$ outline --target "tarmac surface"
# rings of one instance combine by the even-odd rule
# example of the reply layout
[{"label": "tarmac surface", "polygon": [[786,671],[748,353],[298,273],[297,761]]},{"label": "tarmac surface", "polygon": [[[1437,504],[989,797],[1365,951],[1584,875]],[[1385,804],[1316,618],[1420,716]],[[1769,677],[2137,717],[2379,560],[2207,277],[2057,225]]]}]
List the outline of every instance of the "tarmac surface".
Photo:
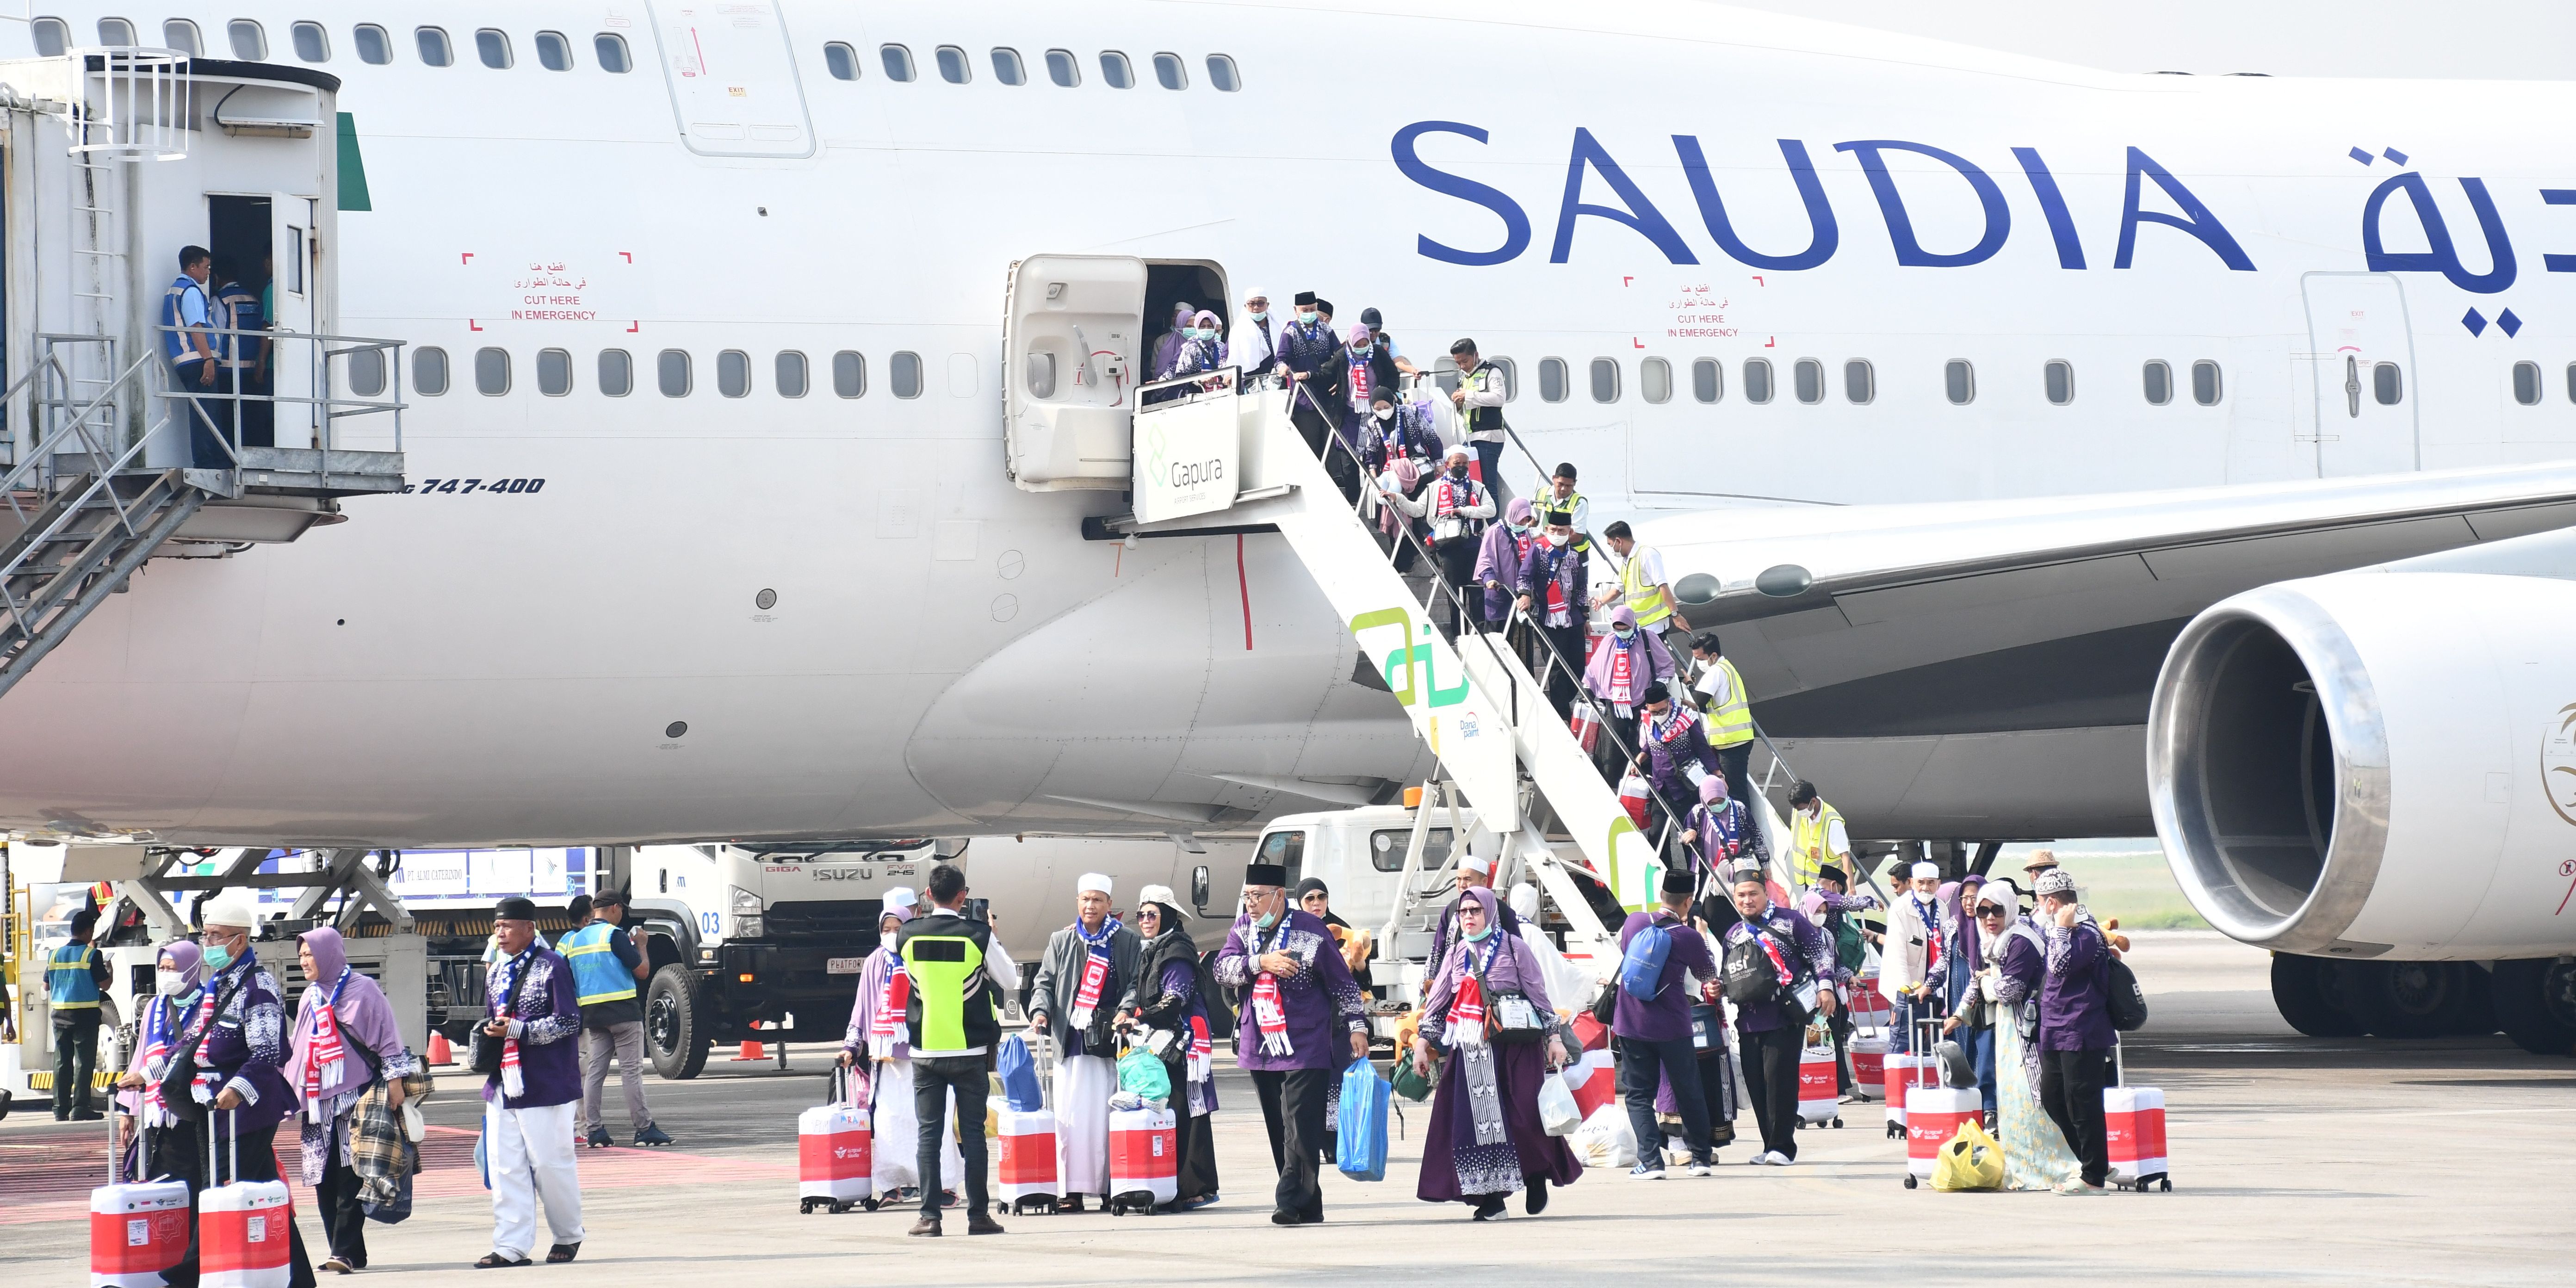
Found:
[{"label": "tarmac surface", "polygon": [[[706,1285],[1277,1283],[1302,1275],[1341,1282],[1589,1283],[1632,1274],[1688,1283],[2169,1283],[2189,1279],[2291,1284],[2566,1284],[2576,1205],[2576,1060],[2528,1056],[2498,1036],[2403,1042],[2305,1039],[2280,1021],[2269,1000],[2266,956],[2207,932],[2144,932],[2131,956],[2154,1012],[2128,1049],[2129,1080],[2164,1089],[2175,1190],[2073,1200],[2049,1194],[1943,1194],[1902,1188],[1903,1143],[1883,1138],[1879,1105],[1845,1105],[1846,1129],[1806,1131],[1794,1168],[1750,1168],[1746,1144],[1725,1150],[1715,1177],[1641,1183],[1598,1171],[1555,1193],[1545,1215],[1474,1226],[1463,1208],[1413,1198],[1425,1107],[1415,1106],[1381,1184],[1325,1173],[1326,1224],[1282,1230],[1268,1223],[1272,1169],[1250,1081],[1221,1063],[1217,1141],[1224,1202],[1184,1216],[1008,1216],[1003,1237],[908,1240],[909,1212],[797,1215],[794,1118],[823,1095],[828,1051],[793,1051],[787,1067],[713,1060],[697,1081],[648,1085],[656,1116],[678,1146],[581,1152],[587,1242],[574,1265],[534,1268],[545,1284]],[[96,1125],[61,1126],[25,1106],[0,1125],[0,1284],[85,1283],[87,1190],[103,1177]],[[489,1249],[490,1214],[469,1158],[479,1102],[453,1069],[426,1108],[433,1127],[414,1217],[400,1226],[370,1225],[371,1278],[426,1286],[483,1282],[468,1263]],[[297,1186],[309,1247],[322,1246],[308,1191]]]}]

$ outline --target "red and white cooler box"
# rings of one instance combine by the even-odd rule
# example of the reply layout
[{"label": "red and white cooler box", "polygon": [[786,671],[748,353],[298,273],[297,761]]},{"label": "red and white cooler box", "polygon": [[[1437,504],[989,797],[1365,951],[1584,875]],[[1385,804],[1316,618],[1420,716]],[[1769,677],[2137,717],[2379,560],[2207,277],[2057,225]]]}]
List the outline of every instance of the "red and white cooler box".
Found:
[{"label": "red and white cooler box", "polygon": [[238,1181],[202,1191],[199,1200],[200,1288],[286,1288],[290,1280],[290,1242],[293,1217],[287,1185],[281,1181]]},{"label": "red and white cooler box", "polygon": [[1887,1052],[1882,1055],[1882,1087],[1885,1104],[1885,1121],[1895,1129],[1905,1129],[1908,1124],[1908,1095],[1909,1091],[1938,1086],[1938,1070],[1933,1057],[1913,1053]]},{"label": "red and white cooler box", "polygon": [[1112,1111],[1109,1132],[1111,1197],[1116,1198],[1141,1193],[1149,1194],[1156,1205],[1171,1202],[1177,1195],[1177,1167],[1176,1122],[1173,1110],[1149,1108]]},{"label": "red and white cooler box", "polygon": [[1886,1041],[1881,1037],[1853,1037],[1847,1048],[1852,1061],[1855,1092],[1865,1098],[1886,1099],[1885,1073]]},{"label": "red and white cooler box", "polygon": [[115,1184],[94,1188],[91,1198],[91,1288],[161,1288],[164,1270],[177,1263],[184,1254],[190,1235],[189,1197],[186,1186],[178,1180]]},{"label": "red and white cooler box", "polygon": [[1005,1108],[998,1111],[995,1168],[995,1196],[1004,1203],[1015,1204],[1024,1199],[1045,1198],[1051,1200],[1059,1196],[1055,1120],[1050,1110],[1020,1111]]},{"label": "red and white cooler box", "polygon": [[1820,1046],[1811,1044],[1803,1050],[1798,1068],[1799,1076],[1798,1113],[1804,1124],[1820,1124],[1838,1118],[1840,1100],[1837,1062],[1833,1045],[1828,1041]]},{"label": "red and white cooler box", "polygon": [[2134,1185],[2144,1178],[2164,1177],[2168,1172],[2165,1103],[2160,1088],[2117,1086],[2104,1089],[2106,1137],[2112,1178]]},{"label": "red and white cooler box", "polygon": [[873,1146],[871,1116],[866,1106],[832,1102],[803,1110],[798,1119],[799,1197],[851,1202],[867,1199],[872,1195]]},{"label": "red and white cooler box", "polygon": [[1605,1050],[1586,1050],[1577,1062],[1565,1068],[1559,1075],[1574,1098],[1579,1113],[1586,1121],[1600,1108],[1617,1100],[1613,1055]]},{"label": "red and white cooler box", "polygon": [[1957,1132],[1962,1123],[1973,1120],[1982,1122],[1982,1092],[1975,1088],[1958,1089],[1944,1086],[1910,1087],[1906,1093],[1908,1173],[1917,1178],[1931,1177],[1939,1151]]}]

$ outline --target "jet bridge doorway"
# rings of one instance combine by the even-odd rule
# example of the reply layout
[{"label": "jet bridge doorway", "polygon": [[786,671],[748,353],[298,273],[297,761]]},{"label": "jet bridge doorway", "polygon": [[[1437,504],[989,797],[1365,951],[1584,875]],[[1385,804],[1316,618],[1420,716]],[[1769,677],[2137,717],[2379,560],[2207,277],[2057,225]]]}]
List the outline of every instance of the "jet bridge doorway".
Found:
[{"label": "jet bridge doorway", "polygon": [[1024,491],[1125,490],[1130,486],[1135,389],[1160,375],[1157,364],[1180,304],[1214,313],[1229,327],[1228,290],[1222,266],[1209,261],[1085,255],[1034,255],[1013,265],[1007,293],[1003,358],[1007,470]]}]

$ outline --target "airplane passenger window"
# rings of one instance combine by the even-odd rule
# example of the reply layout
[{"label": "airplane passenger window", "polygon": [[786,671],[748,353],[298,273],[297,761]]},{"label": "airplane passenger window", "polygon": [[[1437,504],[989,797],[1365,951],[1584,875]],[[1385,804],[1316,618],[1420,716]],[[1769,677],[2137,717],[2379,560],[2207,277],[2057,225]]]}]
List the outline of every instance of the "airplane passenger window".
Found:
[{"label": "airplane passenger window", "polygon": [[373,397],[383,394],[386,382],[386,367],[385,350],[367,348],[352,350],[347,357],[348,389],[362,397]]},{"label": "airplane passenger window", "polygon": [[1975,390],[1972,364],[1963,360],[1952,360],[1947,363],[1945,369],[1945,392],[1949,402],[1955,405],[1964,405],[1973,401]]},{"label": "airplane passenger window", "polygon": [[665,397],[678,398],[688,396],[692,389],[692,365],[690,356],[685,350],[667,349],[660,352],[657,358],[657,380],[660,391]]},{"label": "airplane passenger window", "polygon": [[866,367],[863,355],[855,351],[844,350],[835,354],[833,360],[833,378],[835,395],[842,398],[853,399],[863,396],[866,388]]},{"label": "airplane passenger window", "polygon": [[1070,51],[1062,49],[1050,49],[1045,56],[1051,81],[1059,87],[1076,87],[1081,82],[1078,61]]},{"label": "airplane passenger window", "polygon": [[233,19],[227,25],[228,39],[235,57],[247,61],[263,61],[268,56],[264,32],[258,21],[246,19]]},{"label": "airplane passenger window", "polygon": [[1872,364],[1865,360],[1852,360],[1845,362],[1844,379],[1847,402],[1864,406],[1874,401],[1874,370]]},{"label": "airplane passenger window", "polygon": [[514,62],[507,34],[496,29],[481,29],[476,34],[477,51],[482,64],[488,68],[499,70],[509,69]]},{"label": "airplane passenger window", "polygon": [[2525,406],[2538,405],[2542,399],[2540,369],[2536,363],[2525,361],[2514,364],[2512,375],[2513,392],[2516,402]]},{"label": "airplane passenger window", "polygon": [[2071,363],[2063,360],[2051,360],[2044,365],[2044,388],[2047,399],[2051,404],[2062,406],[2071,403],[2074,396],[2074,379]]},{"label": "airplane passenger window", "polygon": [[[2375,401],[2381,405],[2395,405],[2402,401],[2402,372],[2397,364],[2382,362],[2373,367],[2373,390]],[[2576,401],[2576,366],[2570,366],[2570,401]]]},{"label": "airplane passenger window", "polygon": [[1591,397],[1597,403],[1614,403],[1620,398],[1620,367],[1616,359],[1598,358],[1590,362],[1588,371]]},{"label": "airplane passenger window", "polygon": [[1454,359],[1444,356],[1435,361],[1431,374],[1436,388],[1444,395],[1454,393],[1458,387],[1461,374]]},{"label": "airplane passenger window", "polygon": [[940,46],[934,54],[942,80],[952,84],[966,84],[970,78],[970,69],[965,51],[957,46]]},{"label": "airplane passenger window", "polygon": [[788,350],[776,354],[773,365],[775,389],[782,398],[803,398],[807,392],[807,362],[805,354],[800,351]]},{"label": "airplane passenger window", "polygon": [[[2389,373],[2384,379],[2384,387],[2392,392],[2381,398],[2383,403],[2394,403],[2397,399],[2395,392],[2398,382],[2395,364],[2381,364]],[[2576,363],[2571,363],[2567,370],[2568,394],[2571,403],[2576,403]]]},{"label": "airplane passenger window", "polygon": [[194,22],[186,19],[169,19],[163,24],[163,39],[165,47],[185,53],[193,57],[201,57],[203,52],[198,29]]},{"label": "airplane passenger window", "polygon": [[1055,392],[1056,380],[1056,360],[1054,354],[1040,351],[1028,352],[1024,383],[1030,397],[1040,399],[1051,398]]},{"label": "airplane passenger window", "polygon": [[390,63],[392,57],[389,37],[384,28],[371,24],[363,24],[353,28],[353,38],[356,50],[363,63],[371,65],[384,65]]},{"label": "airplane passenger window", "polygon": [[540,394],[550,397],[566,396],[571,390],[571,356],[567,350],[556,348],[541,349],[537,355],[537,374]]},{"label": "airplane passenger window", "polygon": [[63,55],[69,47],[70,38],[66,22],[58,17],[38,17],[31,22],[31,34],[37,53],[44,57],[57,57]]},{"label": "airplane passenger window", "polygon": [[1800,403],[1812,405],[1820,403],[1824,396],[1821,361],[1811,358],[1798,360],[1793,366],[1793,387],[1795,396]]},{"label": "airplane passenger window", "polygon": [[541,65],[545,70],[561,72],[569,70],[573,64],[569,42],[562,33],[550,31],[539,31],[534,38]]},{"label": "airplane passenger window", "polygon": [[330,54],[327,30],[318,22],[304,21],[295,23],[291,28],[291,38],[298,59],[310,63],[329,62]]},{"label": "airplane passenger window", "polygon": [[1167,90],[1184,90],[1187,86],[1185,66],[1178,54],[1163,52],[1154,55],[1153,62],[1158,83]]},{"label": "airplane passenger window", "polygon": [[1669,361],[1659,357],[1641,360],[1640,371],[1641,396],[1650,404],[1661,404],[1667,402],[1671,395],[1671,371]]},{"label": "airplane passenger window", "polygon": [[1020,57],[1016,50],[1004,47],[996,47],[989,52],[996,79],[1006,86],[1020,86],[1026,83],[1025,70]]},{"label": "airplane passenger window", "polygon": [[1516,399],[1518,386],[1516,363],[1508,357],[1485,358],[1486,364],[1494,367],[1502,382],[1503,400],[1508,403]]},{"label": "airplane passenger window", "polygon": [[1743,369],[1744,394],[1747,401],[1758,405],[1767,404],[1773,398],[1772,369],[1768,359],[1746,359]]},{"label": "airplane passenger window", "polygon": [[625,397],[632,391],[632,359],[625,350],[608,349],[600,352],[597,365],[597,381],[600,393],[612,397]]},{"label": "airplane passenger window", "polygon": [[440,396],[446,392],[449,384],[448,357],[441,347],[423,347],[414,354],[414,393],[425,396]]},{"label": "airplane passenger window", "polygon": [[1698,403],[1711,404],[1718,402],[1722,396],[1722,366],[1716,359],[1695,359],[1692,369],[1693,396]]},{"label": "airplane passenger window", "polygon": [[487,396],[503,396],[511,390],[510,356],[506,349],[485,346],[477,351],[474,364],[475,381],[478,392]]},{"label": "airplane passenger window", "polygon": [[1542,359],[1539,370],[1540,395],[1543,401],[1551,403],[1563,402],[1568,397],[1566,364],[1560,359],[1551,357]]},{"label": "airplane passenger window", "polygon": [[598,33],[594,39],[594,53],[602,70],[611,73],[622,74],[631,70],[632,65],[624,38],[614,33]]},{"label": "airplane passenger window", "polygon": [[899,351],[892,356],[892,391],[897,398],[910,399],[919,397],[922,391],[922,363],[918,354],[908,351]]},{"label": "airplane passenger window", "polygon": [[827,71],[835,80],[854,81],[860,78],[859,65],[854,49],[848,44],[837,42],[825,44],[824,51]]},{"label": "airplane passenger window", "polygon": [[128,20],[121,18],[100,18],[97,24],[99,43],[104,46],[133,46],[137,44],[134,27]]},{"label": "airplane passenger window", "polygon": [[750,390],[748,354],[739,350],[726,350],[719,353],[718,385],[720,395],[727,398],[746,397]]},{"label": "airplane passenger window", "polygon": [[1221,92],[1237,92],[1241,87],[1238,70],[1230,55],[1212,54],[1206,60],[1211,85]]},{"label": "airplane passenger window", "polygon": [[1100,64],[1104,80],[1110,87],[1123,90],[1133,86],[1132,68],[1126,55],[1117,51],[1103,51],[1100,56]]},{"label": "airplane passenger window", "polygon": [[2170,366],[2162,361],[2149,361],[2143,367],[2144,398],[2150,405],[2161,406],[2168,404],[2172,395]]},{"label": "airplane passenger window", "polygon": [[898,82],[911,82],[915,77],[913,62],[907,46],[888,44],[880,47],[881,63],[888,78]]},{"label": "airplane passenger window", "polygon": [[2219,365],[2212,360],[2199,360],[2194,363],[2192,369],[2192,384],[2194,401],[2203,407],[2216,405],[2222,397],[2221,375]]},{"label": "airplane passenger window", "polygon": [[423,64],[434,67],[447,67],[453,63],[453,55],[448,36],[442,29],[431,27],[421,27],[416,30],[416,46]]}]

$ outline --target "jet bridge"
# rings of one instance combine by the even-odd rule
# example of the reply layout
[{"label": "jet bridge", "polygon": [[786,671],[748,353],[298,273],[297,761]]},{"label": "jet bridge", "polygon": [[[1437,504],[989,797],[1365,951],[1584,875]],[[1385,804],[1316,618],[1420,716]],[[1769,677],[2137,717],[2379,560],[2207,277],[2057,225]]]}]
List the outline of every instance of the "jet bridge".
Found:
[{"label": "jet bridge", "polygon": [[[0,155],[6,166],[0,236],[6,259],[0,364],[0,695],[153,559],[233,557],[341,521],[340,500],[402,490],[400,342],[333,335],[339,184],[335,77],[304,68],[199,59],[164,48],[75,48],[62,57],[0,62]],[[274,301],[265,325],[234,326],[219,308],[203,328],[164,325],[184,245],[213,249],[216,270],[201,287],[212,300],[229,283]]]}]

